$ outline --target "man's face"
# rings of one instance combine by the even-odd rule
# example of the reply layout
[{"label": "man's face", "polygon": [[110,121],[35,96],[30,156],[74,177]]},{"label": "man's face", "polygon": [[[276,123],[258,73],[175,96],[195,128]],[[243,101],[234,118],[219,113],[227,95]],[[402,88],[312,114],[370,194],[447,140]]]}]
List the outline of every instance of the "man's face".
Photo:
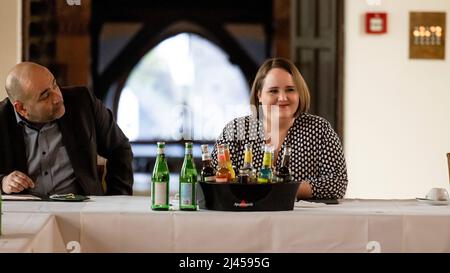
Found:
[{"label": "man's face", "polygon": [[65,111],[64,103],[61,91],[60,90],[53,75],[45,68],[42,67],[35,70],[29,75],[29,79],[25,81],[23,86],[24,98],[22,102],[24,111],[19,113],[29,121],[35,123],[46,123],[60,118],[64,115]]}]

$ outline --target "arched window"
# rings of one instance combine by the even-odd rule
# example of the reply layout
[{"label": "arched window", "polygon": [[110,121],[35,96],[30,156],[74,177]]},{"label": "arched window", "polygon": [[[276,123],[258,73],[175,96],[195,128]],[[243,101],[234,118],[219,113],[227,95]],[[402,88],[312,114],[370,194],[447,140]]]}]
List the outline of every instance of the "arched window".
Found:
[{"label": "arched window", "polygon": [[[117,122],[132,143],[134,156],[138,159],[136,164],[142,161],[147,173],[143,174],[141,168],[135,168],[135,192],[149,193],[150,183],[149,173],[156,154],[156,141],[166,141],[166,152],[171,172],[171,193],[175,192],[177,187],[178,173],[184,154],[183,141],[194,141],[194,156],[199,162],[200,156],[200,144],[214,142],[221,132],[226,123],[236,117],[250,114],[249,99],[249,85],[240,68],[230,62],[227,53],[213,43],[198,35],[190,33],[182,33],[164,40],[146,54],[134,68],[125,83],[120,96],[117,113]],[[138,161],[143,158],[148,159]]]},{"label": "arched window", "polygon": [[174,142],[184,140],[207,141],[214,141],[217,137],[227,122],[236,117],[250,113],[249,102],[249,86],[239,67],[230,63],[227,54],[213,43],[195,34],[187,33],[182,33],[167,39],[163,41],[143,57],[130,74],[121,93],[117,115],[118,124],[124,131],[131,141],[155,142],[160,140]]}]

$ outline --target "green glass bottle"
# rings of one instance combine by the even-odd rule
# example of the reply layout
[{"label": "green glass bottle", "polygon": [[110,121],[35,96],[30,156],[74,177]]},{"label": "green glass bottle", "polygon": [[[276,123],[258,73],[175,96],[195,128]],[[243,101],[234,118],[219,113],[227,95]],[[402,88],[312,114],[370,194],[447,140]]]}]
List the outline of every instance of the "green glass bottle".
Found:
[{"label": "green glass bottle", "polygon": [[179,210],[197,210],[196,193],[197,172],[194,161],[193,156],[193,143],[188,141],[185,145],[185,155],[184,160],[181,171],[179,181]]},{"label": "green glass bottle", "polygon": [[165,154],[165,142],[157,142],[157,156],[152,175],[152,204],[151,208],[154,210],[169,210],[169,171]]},{"label": "green glass bottle", "polygon": [[271,183],[272,181],[272,174],[273,176],[272,168],[273,148],[273,147],[267,144],[265,146],[263,158],[263,163],[258,175],[257,182],[260,183]]}]

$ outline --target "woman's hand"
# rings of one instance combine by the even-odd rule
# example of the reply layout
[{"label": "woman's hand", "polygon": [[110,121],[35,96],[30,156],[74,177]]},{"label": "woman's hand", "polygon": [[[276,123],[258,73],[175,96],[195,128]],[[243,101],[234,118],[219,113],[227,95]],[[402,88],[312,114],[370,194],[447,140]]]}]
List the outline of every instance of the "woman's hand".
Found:
[{"label": "woman's hand", "polygon": [[305,180],[301,182],[297,192],[297,199],[308,199],[312,198],[312,189],[310,184],[309,181],[305,181]]}]

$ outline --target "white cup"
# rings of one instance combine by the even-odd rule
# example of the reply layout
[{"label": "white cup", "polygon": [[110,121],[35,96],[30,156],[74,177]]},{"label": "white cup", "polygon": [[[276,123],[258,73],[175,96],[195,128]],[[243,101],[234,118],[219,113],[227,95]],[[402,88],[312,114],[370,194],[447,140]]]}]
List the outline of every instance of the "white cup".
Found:
[{"label": "white cup", "polygon": [[445,201],[449,200],[449,195],[446,189],[444,188],[432,188],[428,193],[426,196],[427,199],[435,201]]}]

